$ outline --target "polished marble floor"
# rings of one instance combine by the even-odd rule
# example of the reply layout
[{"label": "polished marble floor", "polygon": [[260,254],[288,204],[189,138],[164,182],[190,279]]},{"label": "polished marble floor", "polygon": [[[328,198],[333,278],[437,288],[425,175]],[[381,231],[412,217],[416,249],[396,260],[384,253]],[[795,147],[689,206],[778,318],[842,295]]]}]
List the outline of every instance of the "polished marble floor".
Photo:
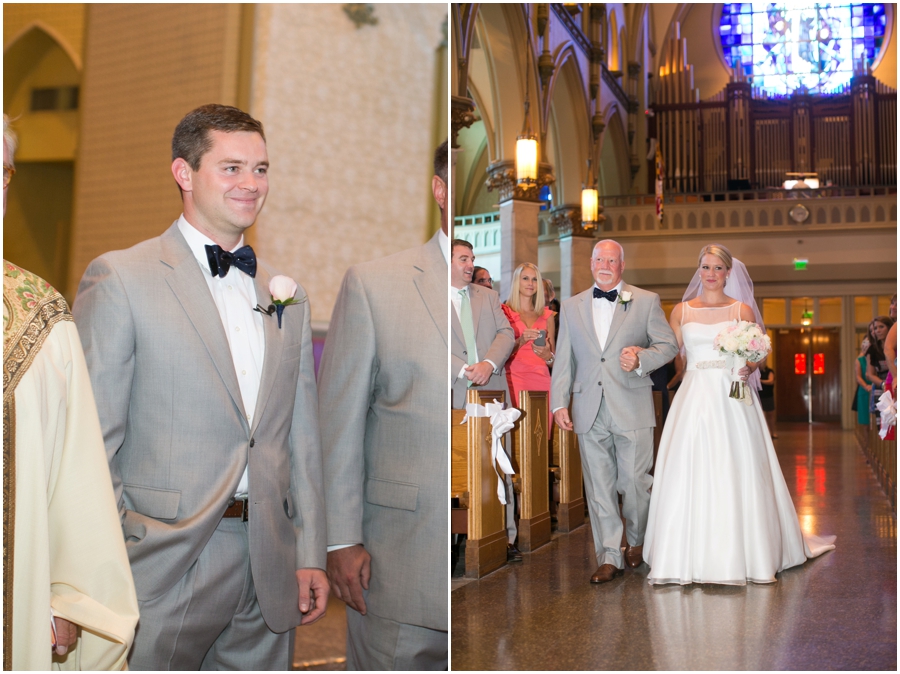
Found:
[{"label": "polished marble floor", "polygon": [[292,669],[310,671],[342,671],[346,669],[346,632],[347,628],[346,605],[331,595],[325,616],[314,624],[297,628]]},{"label": "polished marble floor", "polygon": [[453,670],[763,670],[784,669],[897,670],[897,520],[850,433],[829,425],[784,424],[778,427],[777,453],[804,531],[837,535],[836,550],[779,574],[777,584],[740,587],[706,585],[682,586],[648,586],[646,564],[605,585],[590,585],[588,579],[596,567],[589,526],[558,536],[518,564],[509,565],[475,582],[454,578],[451,595],[451,666]]}]

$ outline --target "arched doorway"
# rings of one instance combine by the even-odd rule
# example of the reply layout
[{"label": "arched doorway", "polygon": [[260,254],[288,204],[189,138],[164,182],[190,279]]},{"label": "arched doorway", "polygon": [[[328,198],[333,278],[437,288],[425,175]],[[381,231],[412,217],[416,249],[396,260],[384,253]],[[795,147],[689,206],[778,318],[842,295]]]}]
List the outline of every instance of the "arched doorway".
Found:
[{"label": "arched doorway", "polygon": [[53,36],[38,26],[32,26],[4,50],[4,111],[10,118],[19,137],[19,147],[15,156],[17,172],[8,194],[7,212],[4,218],[4,257],[41,276],[65,294],[73,295],[75,290],[66,288],[73,201],[74,168],[79,126],[80,73],[70,55]]}]

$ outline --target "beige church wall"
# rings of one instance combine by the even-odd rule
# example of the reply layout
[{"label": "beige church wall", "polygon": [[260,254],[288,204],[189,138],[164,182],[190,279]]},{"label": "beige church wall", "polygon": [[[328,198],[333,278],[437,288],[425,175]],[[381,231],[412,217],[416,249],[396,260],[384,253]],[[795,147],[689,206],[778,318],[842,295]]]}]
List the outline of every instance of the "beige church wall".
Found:
[{"label": "beige church wall", "polygon": [[344,273],[353,264],[381,257],[423,243],[427,236],[434,144],[436,60],[447,12],[445,4],[373,5],[377,24],[356,28],[340,5],[277,5],[257,5],[251,113],[263,121],[266,129],[270,162],[270,195],[257,223],[254,245],[276,268],[296,279],[309,292],[314,324],[320,330],[327,325]]},{"label": "beige church wall", "polygon": [[170,171],[172,134],[177,123],[189,111],[205,103],[237,104],[241,5],[191,4],[144,5],[92,4],[88,6],[82,87],[80,147],[76,165],[75,200],[67,296],[72,299],[83,271],[91,260],[106,251],[125,248],[162,233],[181,213],[181,200]]}]

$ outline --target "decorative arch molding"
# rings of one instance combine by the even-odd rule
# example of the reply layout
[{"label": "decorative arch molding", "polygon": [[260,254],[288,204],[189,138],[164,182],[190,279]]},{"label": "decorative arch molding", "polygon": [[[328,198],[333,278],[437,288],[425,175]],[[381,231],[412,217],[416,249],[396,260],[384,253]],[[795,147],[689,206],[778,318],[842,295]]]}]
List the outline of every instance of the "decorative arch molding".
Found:
[{"label": "decorative arch molding", "polygon": [[[612,103],[606,110],[603,117],[606,121],[606,127],[600,138],[598,150],[598,154],[601,163],[600,170],[601,175],[605,175],[611,169],[616,172],[621,182],[621,190],[623,194],[628,191],[630,180],[630,164],[626,131],[616,104]],[[611,143],[612,156],[614,157],[615,166],[611,167],[602,164],[604,154],[603,150],[606,143]],[[605,187],[601,184],[601,193],[607,196],[612,196]]]},{"label": "decorative arch molding", "polygon": [[569,39],[558,45],[552,56],[553,60],[553,71],[542,101],[542,113],[543,128],[547,128],[547,123],[549,119],[550,109],[555,87],[567,62],[571,60],[575,69],[575,73],[581,92],[580,100],[572,101],[573,104],[577,103],[584,110],[590,110],[586,81],[579,64],[575,47]]},{"label": "decorative arch molding", "polygon": [[592,143],[590,110],[584,78],[581,72],[573,45],[569,44],[558,49],[554,59],[555,67],[552,80],[548,84],[546,109],[544,126],[547,130],[544,159],[553,165],[556,179],[554,186],[554,203],[574,203],[580,201],[580,192]]},{"label": "decorative arch molding", "polygon": [[82,73],[82,62],[81,57],[61,34],[51,26],[40,20],[35,20],[25,26],[12,37],[4,46],[4,55],[6,55],[10,49],[17,45],[21,39],[25,37],[32,31],[40,31],[44,33],[60,47],[72,62],[78,72]]},{"label": "decorative arch molding", "polygon": [[485,114],[484,100],[481,91],[474,85],[470,82],[467,91],[475,103],[476,108],[479,112],[479,119],[483,122],[485,134],[487,141],[487,151],[490,162],[497,160],[497,157],[492,156],[492,151],[494,147],[494,141],[495,133],[492,120],[490,115]]},{"label": "decorative arch molding", "polygon": [[[529,79],[528,86],[532,103],[532,123],[538,133],[543,135],[540,95],[541,90],[533,44],[532,28],[526,20],[525,10],[521,6],[506,4],[487,4],[481,6],[478,16],[479,35],[487,66],[489,91],[491,102],[493,134],[489,135],[492,146],[489,150],[489,156],[495,161],[514,156],[515,141],[522,124],[524,109],[526,71]],[[526,67],[525,58],[531,61]],[[496,25],[499,29],[491,30]]]},{"label": "decorative arch molding", "polygon": [[635,61],[642,62],[641,43],[640,39],[645,21],[646,17],[648,16],[649,8],[647,3],[635,3],[633,10],[632,28],[629,32],[627,55],[625,59],[626,63],[630,61]]},{"label": "decorative arch molding", "polygon": [[[465,68],[467,72],[471,44],[475,34],[475,29],[480,3],[473,3],[466,5],[460,5],[460,10],[458,14],[454,13],[453,30],[455,36],[454,43],[457,47],[456,59],[458,67],[462,63],[466,64]],[[469,84],[467,74],[458,82],[459,90],[456,95],[464,96]]]}]

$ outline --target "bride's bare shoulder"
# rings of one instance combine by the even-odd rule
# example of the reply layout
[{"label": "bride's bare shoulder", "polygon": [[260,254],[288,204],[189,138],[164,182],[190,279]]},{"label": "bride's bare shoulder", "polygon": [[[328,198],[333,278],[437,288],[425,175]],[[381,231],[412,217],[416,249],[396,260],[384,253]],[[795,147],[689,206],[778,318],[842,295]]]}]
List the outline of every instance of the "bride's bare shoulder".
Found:
[{"label": "bride's bare shoulder", "polygon": [[742,303],[740,305],[740,317],[742,321],[756,322],[756,317],[752,308],[746,304]]}]

